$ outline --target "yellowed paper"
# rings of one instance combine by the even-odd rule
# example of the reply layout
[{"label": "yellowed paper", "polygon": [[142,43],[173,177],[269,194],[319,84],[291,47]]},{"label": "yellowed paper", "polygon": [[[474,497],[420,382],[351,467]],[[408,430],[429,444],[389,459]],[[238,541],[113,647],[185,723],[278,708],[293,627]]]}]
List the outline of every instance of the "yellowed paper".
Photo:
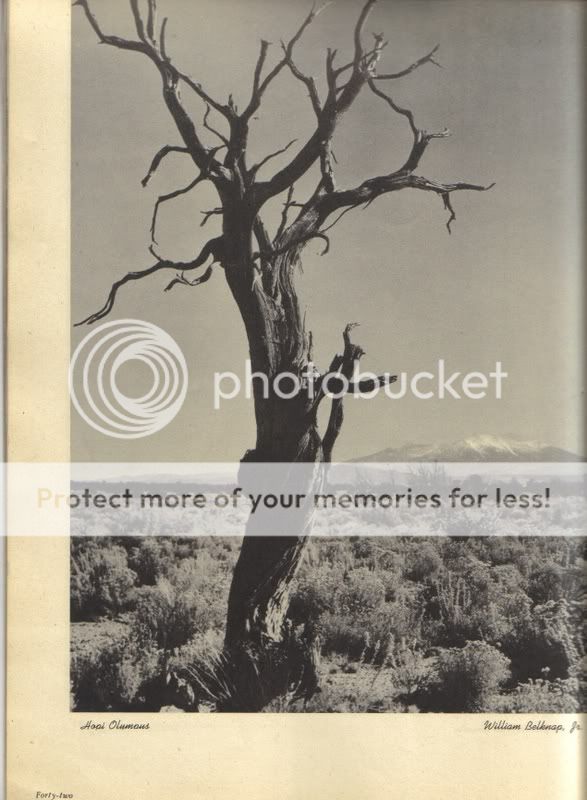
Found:
[{"label": "yellowed paper", "polygon": [[[406,800],[425,798],[476,800],[487,797],[527,800],[576,800],[583,795],[581,757],[584,733],[569,731],[575,716],[556,716],[566,730],[556,733],[483,730],[489,715],[380,714],[253,714],[249,715],[131,714],[95,714],[92,719],[106,722],[106,730],[80,730],[87,716],[69,711],[69,539],[41,536],[11,539],[8,543],[8,756],[8,800],[51,798],[202,798],[209,800],[240,797],[327,800],[400,798]],[[70,355],[69,277],[70,119],[70,5],[68,0],[9,0],[9,213],[8,296],[8,459],[15,462],[69,462],[69,397],[65,378]],[[123,730],[116,721],[148,723],[148,730]],[[504,718],[524,725],[537,716],[519,715]]]}]

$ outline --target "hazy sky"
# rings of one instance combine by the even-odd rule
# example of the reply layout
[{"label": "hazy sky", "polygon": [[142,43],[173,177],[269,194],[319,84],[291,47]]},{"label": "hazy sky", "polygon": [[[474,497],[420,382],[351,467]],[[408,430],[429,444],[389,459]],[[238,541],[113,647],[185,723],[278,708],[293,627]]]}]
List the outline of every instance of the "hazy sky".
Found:
[{"label": "hazy sky", "polygon": [[[350,212],[333,231],[330,254],[320,259],[321,242],[307,246],[299,287],[314,335],[316,363],[324,369],[341,346],[341,332],[348,320],[362,323],[355,337],[367,352],[362,366],[378,371],[434,371],[440,357],[451,370],[490,372],[499,360],[509,375],[502,400],[347,400],[346,419],[335,455],[339,461],[410,442],[448,441],[480,433],[510,434],[580,450],[581,328],[580,89],[583,3],[560,0],[410,0],[381,1],[368,22],[367,33],[384,31],[389,42],[379,69],[399,70],[438,44],[441,69],[428,65],[389,87],[397,101],[412,108],[421,127],[452,130],[451,138],[432,142],[418,172],[431,178],[497,184],[491,192],[453,194],[457,220],[449,237],[441,200],[434,194],[407,190],[378,200],[368,210]],[[150,266],[148,227],[155,196],[187,184],[196,173],[185,156],[170,156],[145,190],[139,182],[160,146],[181,143],[163,103],[157,69],[142,56],[99,45],[80,9],[74,9],[72,68],[72,315],[78,320],[101,306],[112,282],[129,270]],[[112,317],[146,319],[168,330],[187,356],[191,383],[184,408],[169,426],[154,436],[129,442],[106,438],[72,415],[73,458],[78,460],[173,461],[236,460],[255,442],[251,401],[232,399],[215,412],[212,400],[214,370],[233,370],[242,376],[247,350],[242,323],[219,268],[209,283],[197,288],[178,286],[164,295],[167,273],[122,288]],[[273,41],[268,61],[279,58],[279,39],[291,36],[310,7],[305,0],[160,0],[161,15],[168,15],[168,49],[173,61],[224,102],[231,91],[240,106],[247,100],[260,37]],[[334,141],[337,184],[344,187],[400,166],[410,146],[409,128],[367,90],[343,119]],[[253,157],[260,157],[297,137],[301,144],[311,131],[313,113],[301,84],[285,73],[274,85],[252,128]],[[218,205],[208,183],[189,195],[164,206],[159,217],[159,244],[164,257],[189,260],[216,230],[217,219],[200,229],[201,211]],[[314,22],[296,53],[305,70],[322,77],[326,46],[338,47],[341,60],[352,53],[352,29],[362,2],[338,0]],[[92,0],[93,9],[107,32],[131,35],[131,14],[125,0]],[[279,203],[265,212],[269,227],[276,225]],[[196,119],[201,119],[201,102],[189,99]],[[77,327],[73,345],[88,331]],[[280,164],[277,159],[268,165],[267,176]]]}]

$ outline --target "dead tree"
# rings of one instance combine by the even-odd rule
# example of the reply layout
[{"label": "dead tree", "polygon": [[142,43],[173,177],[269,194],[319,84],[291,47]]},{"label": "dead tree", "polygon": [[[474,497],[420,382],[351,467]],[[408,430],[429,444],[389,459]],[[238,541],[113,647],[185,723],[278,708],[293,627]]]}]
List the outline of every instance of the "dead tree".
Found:
[{"label": "dead tree", "polygon": [[[425,65],[435,64],[436,48],[395,74],[378,70],[387,41],[377,33],[368,47],[364,42],[364,25],[377,0],[367,0],[358,15],[348,61],[329,48],[323,58],[327,89],[320,94],[316,80],[296,61],[295,46],[323,8],[312,8],[290,40],[282,43],[279,57],[268,66],[269,42],[261,41],[247,105],[239,110],[231,94],[226,102],[212,98],[199,81],[180,71],[166,50],[166,17],[158,23],[156,0],[129,0],[137,37],[129,40],[103,31],[88,0],[76,0],[101,43],[146,56],[161,76],[163,100],[175,123],[181,143],[162,147],[152,161],[143,186],[170,152],[180,153],[196,168],[196,176],[184,187],[158,198],[151,223],[153,265],[127,274],[113,284],[104,306],[78,324],[91,324],[110,314],[121,286],[167,269],[176,273],[165,290],[179,284],[198,286],[207,282],[215,269],[222,270],[245,326],[253,371],[266,374],[270,382],[283,371],[302,375],[312,359],[312,336],[306,328],[295,285],[296,272],[305,245],[320,239],[327,254],[331,229],[348,212],[369,206],[378,197],[410,188],[437,195],[448,215],[448,233],[456,216],[451,199],[456,191],[485,191],[491,187],[462,182],[441,183],[419,174],[421,160],[432,140],[449,136],[449,131],[430,133],[418,127],[413,112],[399,105],[384,87]],[[232,580],[225,639],[225,669],[230,671],[231,698],[224,701],[223,708],[255,710],[296,684],[316,685],[310,658],[304,658],[303,646],[288,633],[287,616],[290,585],[298,567],[311,523],[310,513],[301,517],[296,535],[259,537],[250,522]],[[350,339],[351,324],[344,331],[344,348],[321,379],[313,399],[304,392],[287,400],[264,394],[258,381],[253,388],[257,443],[245,456],[244,462],[296,462],[314,466],[330,460],[342,424],[343,401],[323,390],[323,382],[334,373],[351,377],[354,363],[364,353]],[[412,135],[412,144],[402,165],[386,174],[373,176],[348,189],[336,186],[332,137],[341,119],[364,89],[406,121]],[[249,127],[270,85],[288,70],[301,83],[309,98],[314,122],[307,138],[287,162],[267,180],[258,179],[259,170],[272,159],[294,149],[295,141],[280,147],[253,165],[247,159]],[[204,223],[212,214],[221,216],[222,234],[207,241],[192,261],[178,263],[160,257],[155,250],[156,218],[160,205],[193,189],[204,180],[213,184],[218,196],[218,207],[204,213]],[[272,236],[260,216],[266,203],[279,195],[285,196],[280,225]],[[294,201],[294,185],[317,164],[320,178],[308,199]],[[179,92],[194,93],[203,103],[203,119],[199,125],[185,108]],[[319,433],[316,414],[322,401],[332,402],[326,433]],[[209,122],[212,109],[221,120],[225,133]],[[205,146],[202,136],[204,130],[215,137],[215,147]],[[308,483],[319,481],[319,468],[308,472]],[[373,387],[393,379],[383,375]]]}]

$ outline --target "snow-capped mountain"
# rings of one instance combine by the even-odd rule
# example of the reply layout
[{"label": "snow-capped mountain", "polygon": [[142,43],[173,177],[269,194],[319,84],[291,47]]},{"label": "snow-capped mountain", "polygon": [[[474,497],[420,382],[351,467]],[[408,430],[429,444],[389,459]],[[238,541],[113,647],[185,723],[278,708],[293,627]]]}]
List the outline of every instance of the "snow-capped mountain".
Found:
[{"label": "snow-capped mountain", "polygon": [[373,454],[352,460],[356,462],[393,462],[397,463],[416,462],[570,462],[583,461],[584,459],[572,452],[536,441],[525,441],[514,438],[487,434],[482,434],[451,443],[431,445],[421,444],[409,444],[396,448],[386,448]]}]

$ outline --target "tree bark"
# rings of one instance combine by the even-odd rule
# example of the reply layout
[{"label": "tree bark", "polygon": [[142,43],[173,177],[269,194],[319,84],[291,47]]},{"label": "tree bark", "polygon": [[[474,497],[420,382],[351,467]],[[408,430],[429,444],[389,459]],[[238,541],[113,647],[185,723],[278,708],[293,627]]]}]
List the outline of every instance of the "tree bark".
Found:
[{"label": "tree bark", "polygon": [[[306,449],[300,455],[307,460],[312,455],[316,461],[302,471],[304,486],[300,484],[300,474],[296,473],[296,493],[301,489],[310,499],[294,518],[295,534],[289,528],[286,535],[274,535],[268,515],[258,511],[250,517],[230,588],[224,650],[231,668],[232,695],[222,703],[220,710],[237,711],[258,711],[275,698],[285,696],[308,699],[318,685],[316,670],[317,655],[313,632],[307,625],[295,630],[287,618],[293,580],[299,568],[312,525],[311,498],[321,485],[321,451]],[[286,493],[292,490],[292,485],[282,485]]]},{"label": "tree bark", "polygon": [[[311,337],[306,331],[293,284],[293,276],[299,253],[297,246],[272,257],[270,265],[262,260],[258,267],[254,260],[246,220],[241,210],[237,210],[233,219],[240,230],[230,229],[231,216],[225,214],[225,240],[237,246],[233,253],[226,253],[224,263],[228,283],[240,309],[248,336],[252,372],[267,376],[269,389],[266,393],[262,379],[252,381],[257,434],[255,448],[246,452],[242,460],[239,483],[246,490],[248,466],[276,464],[270,490],[305,494],[308,499],[288,520],[293,527],[292,535],[273,535],[271,514],[262,510],[250,517],[230,588],[225,639],[225,652],[233,691],[230,697],[222,701],[221,710],[257,711],[277,697],[287,694],[308,697],[316,687],[316,651],[310,630],[293,631],[286,621],[292,583],[298,569],[312,524],[313,508],[310,500],[321,485],[323,455],[322,440],[316,425],[316,406],[310,393],[303,391],[287,400],[272,391],[274,377],[287,372],[301,378],[311,360]],[[296,464],[294,478],[279,464]],[[283,243],[284,247],[297,235],[294,230]],[[257,486],[258,491],[269,491],[269,487]],[[281,388],[287,394],[288,386],[284,382]],[[243,265],[243,250],[248,254]]]}]

